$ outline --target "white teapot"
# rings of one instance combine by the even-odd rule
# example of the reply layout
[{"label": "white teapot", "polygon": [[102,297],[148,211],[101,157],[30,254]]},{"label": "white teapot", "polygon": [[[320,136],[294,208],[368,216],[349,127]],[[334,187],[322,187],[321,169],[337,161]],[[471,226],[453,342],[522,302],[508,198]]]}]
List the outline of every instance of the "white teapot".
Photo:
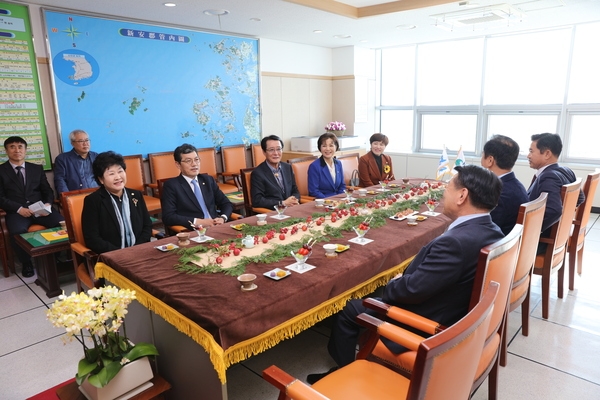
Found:
[{"label": "white teapot", "polygon": [[253,248],[254,246],[254,237],[250,235],[248,235],[242,239],[242,245],[246,248]]}]

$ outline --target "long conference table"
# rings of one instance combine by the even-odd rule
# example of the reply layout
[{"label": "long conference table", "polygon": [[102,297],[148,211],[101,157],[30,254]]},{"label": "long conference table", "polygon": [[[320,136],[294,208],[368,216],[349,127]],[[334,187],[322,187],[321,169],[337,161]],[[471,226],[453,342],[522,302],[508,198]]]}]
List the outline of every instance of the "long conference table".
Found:
[{"label": "long conference table", "polygon": [[[258,290],[242,292],[236,277],[220,273],[190,275],[174,269],[180,257],[173,252],[161,252],[154,246],[177,242],[175,237],[102,254],[96,267],[96,274],[116,286],[136,290],[139,303],[131,304],[126,320],[127,334],[134,341],[154,342],[161,354],[157,359],[159,373],[173,385],[168,398],[194,398],[227,399],[226,372],[228,367],[271,348],[281,341],[292,337],[341,310],[349,299],[363,297],[386,283],[405,268],[421,247],[444,232],[451,221],[441,214],[409,227],[405,221],[388,220],[385,226],[368,231],[367,238],[374,240],[363,246],[347,242],[356,236],[354,232],[344,232],[344,237],[332,239],[330,243],[351,244],[350,249],[333,258],[327,258],[320,242],[316,244],[308,263],[318,267],[302,274],[292,272],[290,276],[275,282],[262,274],[277,267],[282,269],[294,262],[291,256],[275,263],[267,264],[250,263],[245,272],[256,274]],[[324,210],[314,206],[314,202],[288,208],[285,213],[291,217],[304,217]],[[239,233],[231,227],[232,223],[211,227],[207,234],[216,239],[230,239]],[[239,221],[256,226],[256,217],[252,216]],[[279,222],[269,214],[268,223]],[[425,211],[424,204],[419,211]],[[413,179],[411,183],[421,183]]]}]

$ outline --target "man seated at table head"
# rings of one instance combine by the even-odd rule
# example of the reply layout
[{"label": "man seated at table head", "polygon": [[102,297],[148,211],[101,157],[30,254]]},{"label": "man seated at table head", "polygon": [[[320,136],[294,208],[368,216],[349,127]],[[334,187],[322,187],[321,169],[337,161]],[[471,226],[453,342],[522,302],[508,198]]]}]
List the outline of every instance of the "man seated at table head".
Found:
[{"label": "man seated at table head", "polygon": [[261,139],[261,147],[266,159],[254,169],[251,175],[251,195],[253,207],[267,208],[273,210],[276,205],[281,202],[288,207],[299,204],[300,195],[292,168],[288,163],[282,163],[281,160],[283,148],[283,142],[277,135],[271,135]]},{"label": "man seated at table head", "polygon": [[491,212],[492,221],[498,225],[505,235],[509,233],[515,225],[517,220],[520,205],[529,201],[526,189],[523,185],[516,177],[512,170],[519,155],[519,144],[507,136],[499,135],[494,135],[484,146],[480,164],[491,171],[499,177],[503,184],[502,190],[498,204]]},{"label": "man seated at table head", "polygon": [[178,177],[167,180],[164,184],[161,194],[162,220],[166,226],[183,226],[189,229],[191,222],[196,226],[209,226],[223,224],[230,219],[234,207],[231,202],[219,188],[214,178],[207,174],[200,173],[201,161],[194,146],[190,144],[183,144],[175,149],[173,154],[175,163],[181,173]]},{"label": "man seated at table head", "polygon": [[84,130],[76,129],[69,134],[70,141],[73,148],[69,151],[58,155],[55,160],[54,165],[54,182],[58,197],[60,198],[62,192],[66,192],[75,190],[98,187],[93,175],[92,164],[98,154],[90,150],[91,142],[88,135]]},{"label": "man seated at table head", "polygon": [[54,195],[42,166],[26,162],[27,142],[22,138],[15,135],[4,140],[4,147],[9,160],[0,165],[0,206],[6,213],[6,224],[12,239],[13,246],[22,265],[22,274],[25,278],[35,275],[31,258],[26,251],[16,244],[14,236],[19,234],[26,233],[31,225],[36,224],[49,228],[60,226],[60,221],[64,220],[63,216],[54,209],[49,215],[36,217],[28,207],[39,201],[50,207],[53,201]]},{"label": "man seated at table head", "polygon": [[[388,304],[402,308],[438,322],[449,327],[467,314],[480,250],[484,247],[501,239],[504,235],[497,225],[493,223],[489,213],[497,205],[502,185],[498,177],[491,172],[479,166],[470,165],[456,167],[457,173],[450,181],[444,193],[443,200],[444,206],[443,213],[453,221],[447,231],[422,248],[404,272],[393,279],[384,287],[382,301]],[[374,313],[364,307],[361,299],[349,301],[341,312],[337,314],[328,344],[329,353],[338,366],[323,374],[312,374],[307,377],[308,382],[312,384],[330,372],[353,362],[355,358],[355,351],[361,327],[356,322],[356,317],[363,312]],[[385,345],[396,354],[404,350],[401,346],[384,340]]]},{"label": "man seated at table head", "polygon": [[[534,176],[531,184],[527,191],[530,200],[535,200],[544,192],[548,193],[546,208],[542,225],[542,237],[549,237],[551,228],[560,218],[562,214],[562,209],[561,190],[563,185],[572,183],[577,179],[574,173],[569,167],[558,165],[558,159],[562,150],[562,141],[559,135],[549,133],[533,134],[531,137],[532,142],[529,149],[528,159],[530,167],[537,170]],[[538,254],[543,253],[546,248],[546,243],[541,243],[538,247]],[[578,206],[584,201],[585,197],[582,191],[580,192],[577,204]]]}]

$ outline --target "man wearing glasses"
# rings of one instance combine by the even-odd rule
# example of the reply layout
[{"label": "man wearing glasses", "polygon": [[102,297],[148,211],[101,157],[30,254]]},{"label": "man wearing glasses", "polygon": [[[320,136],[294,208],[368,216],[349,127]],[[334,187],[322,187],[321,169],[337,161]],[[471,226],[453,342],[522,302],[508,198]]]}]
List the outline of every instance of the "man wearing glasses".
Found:
[{"label": "man wearing glasses", "polygon": [[183,144],[175,149],[174,154],[175,165],[182,172],[178,177],[167,180],[164,184],[161,196],[162,218],[165,225],[170,226],[180,225],[190,229],[190,224],[208,226],[223,224],[228,221],[233,210],[233,206],[231,202],[219,188],[214,178],[208,175],[200,172],[200,161],[195,146],[188,144]]},{"label": "man wearing glasses", "polygon": [[287,207],[299,204],[300,195],[295,180],[292,168],[288,163],[281,163],[283,144],[282,140],[276,135],[273,135],[262,138],[261,142],[261,147],[265,155],[266,159],[263,163],[259,164],[251,174],[251,194],[253,207],[272,209],[281,202]]},{"label": "man wearing glasses", "polygon": [[55,160],[54,171],[54,178],[55,188],[59,199],[62,192],[90,188],[99,187],[93,176],[92,167],[93,162],[97,156],[96,152],[90,151],[91,143],[88,135],[84,130],[75,129],[68,135],[73,148],[68,152],[62,153],[57,156]]}]

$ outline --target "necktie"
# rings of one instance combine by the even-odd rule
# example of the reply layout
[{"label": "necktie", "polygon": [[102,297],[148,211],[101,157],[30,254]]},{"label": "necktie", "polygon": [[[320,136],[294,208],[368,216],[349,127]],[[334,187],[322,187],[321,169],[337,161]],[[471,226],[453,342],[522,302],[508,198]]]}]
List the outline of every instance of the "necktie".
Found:
[{"label": "necktie", "polygon": [[196,197],[204,215],[204,218],[211,218],[211,216],[208,210],[198,183],[196,179],[193,179],[192,181],[194,188],[194,193]]},{"label": "necktie", "polygon": [[19,181],[23,188],[25,187],[25,181],[24,176],[22,172],[23,167],[21,166],[17,166],[16,168],[17,172],[17,176]]},{"label": "necktie", "polygon": [[279,173],[275,172],[274,175],[276,180],[279,185],[281,190],[283,191],[284,189],[282,178]]},{"label": "necktie", "polygon": [[533,184],[536,180],[537,179],[537,175],[535,173],[530,184],[530,186],[533,185]]}]

